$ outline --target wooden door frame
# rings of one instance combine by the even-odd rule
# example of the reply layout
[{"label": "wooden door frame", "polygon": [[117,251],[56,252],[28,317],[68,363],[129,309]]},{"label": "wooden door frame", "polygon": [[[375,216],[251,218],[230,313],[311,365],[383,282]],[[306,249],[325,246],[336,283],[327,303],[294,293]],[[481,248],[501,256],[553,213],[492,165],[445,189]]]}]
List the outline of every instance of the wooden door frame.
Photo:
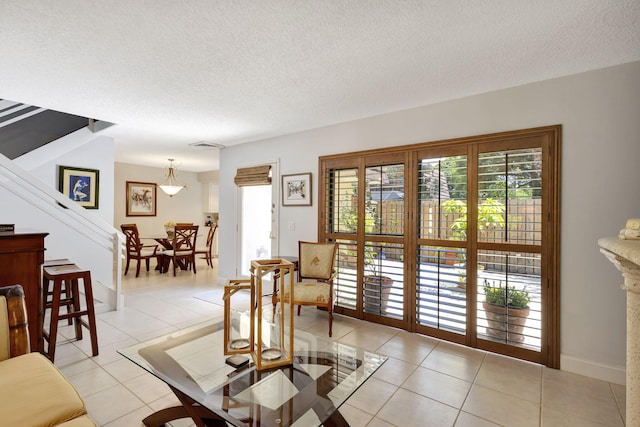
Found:
[{"label": "wooden door frame", "polygon": [[[393,163],[392,159],[404,155],[405,169],[405,228],[404,239],[405,265],[404,269],[405,279],[405,315],[400,327],[397,322],[384,321],[380,323],[422,333],[421,329],[416,326],[415,312],[416,274],[416,252],[418,243],[416,217],[417,207],[417,175],[413,173],[417,167],[418,151],[461,146],[466,146],[469,157],[467,190],[469,206],[477,206],[477,160],[479,152],[490,150],[493,144],[504,146],[505,141],[512,141],[517,146],[532,138],[542,138],[543,164],[542,180],[543,230],[541,278],[541,295],[544,306],[542,311],[541,348],[533,358],[531,352],[512,346],[510,355],[543,364],[553,368],[560,368],[560,227],[561,125],[549,126],[393,147],[319,157],[319,200],[323,200],[328,188],[328,171],[341,167],[358,168],[361,172],[369,165],[379,165]],[[476,338],[476,293],[467,291],[467,332],[462,339],[454,333],[428,333],[434,336],[474,347],[502,353],[501,345]],[[357,241],[360,255],[365,238],[360,229],[357,234],[347,236],[331,232],[327,223],[327,206],[323,203],[318,203],[318,240],[348,239]],[[474,257],[478,247],[475,226],[471,226],[467,246],[468,256]],[[355,317],[370,319],[362,314],[362,299],[360,295],[356,310],[346,310],[336,307],[335,311]],[[358,289],[360,289],[363,261],[359,255],[358,260]],[[478,221],[474,209],[469,209],[468,223],[474,224]],[[364,173],[360,173],[358,187],[364,188]],[[359,203],[358,217],[363,218],[363,203]],[[473,283],[468,283],[467,289],[476,288]]]}]

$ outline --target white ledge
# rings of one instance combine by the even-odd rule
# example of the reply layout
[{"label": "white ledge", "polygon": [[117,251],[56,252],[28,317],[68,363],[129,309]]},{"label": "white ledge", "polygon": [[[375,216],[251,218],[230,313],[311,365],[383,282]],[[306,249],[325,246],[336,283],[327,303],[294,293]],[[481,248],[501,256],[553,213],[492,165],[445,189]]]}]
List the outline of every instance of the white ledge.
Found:
[{"label": "white ledge", "polygon": [[617,237],[607,237],[597,240],[600,247],[621,257],[635,264],[640,266],[640,240],[631,240],[621,239]]}]

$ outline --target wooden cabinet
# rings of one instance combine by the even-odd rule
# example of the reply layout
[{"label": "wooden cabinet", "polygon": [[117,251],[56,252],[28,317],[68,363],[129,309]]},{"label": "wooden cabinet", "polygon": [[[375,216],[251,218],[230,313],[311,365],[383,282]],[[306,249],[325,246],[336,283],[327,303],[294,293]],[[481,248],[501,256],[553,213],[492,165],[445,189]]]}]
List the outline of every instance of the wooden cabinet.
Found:
[{"label": "wooden cabinet", "polygon": [[31,351],[42,351],[42,327],[41,310],[42,300],[41,293],[42,273],[41,269],[44,259],[44,239],[49,233],[27,230],[18,230],[14,232],[0,232],[0,286],[5,285],[20,284],[24,289],[29,328]]}]

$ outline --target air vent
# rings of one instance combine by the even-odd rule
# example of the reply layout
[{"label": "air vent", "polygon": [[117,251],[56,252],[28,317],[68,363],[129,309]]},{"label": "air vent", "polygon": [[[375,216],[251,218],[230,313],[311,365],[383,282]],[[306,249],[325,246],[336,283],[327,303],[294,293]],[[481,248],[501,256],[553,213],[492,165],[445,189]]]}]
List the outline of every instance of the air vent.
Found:
[{"label": "air vent", "polygon": [[204,149],[220,149],[225,148],[225,146],[220,144],[213,143],[205,141],[201,141],[190,144],[188,144],[192,147]]}]

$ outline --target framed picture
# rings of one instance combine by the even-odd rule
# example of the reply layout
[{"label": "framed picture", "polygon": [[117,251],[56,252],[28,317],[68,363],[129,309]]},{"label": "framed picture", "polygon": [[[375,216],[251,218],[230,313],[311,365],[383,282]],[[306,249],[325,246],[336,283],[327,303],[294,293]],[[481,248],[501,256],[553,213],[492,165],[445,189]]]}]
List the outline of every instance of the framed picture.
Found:
[{"label": "framed picture", "polygon": [[301,173],[303,174],[282,175],[282,206],[309,206],[312,204],[311,200],[312,196],[311,173]]},{"label": "framed picture", "polygon": [[136,182],[128,181],[126,183],[126,216],[156,216],[157,187],[155,183]]},{"label": "framed picture", "polygon": [[99,205],[99,170],[72,167],[68,166],[59,166],[58,173],[59,180],[58,185],[59,191],[70,199],[77,202],[81,206],[87,209],[98,209]]}]

